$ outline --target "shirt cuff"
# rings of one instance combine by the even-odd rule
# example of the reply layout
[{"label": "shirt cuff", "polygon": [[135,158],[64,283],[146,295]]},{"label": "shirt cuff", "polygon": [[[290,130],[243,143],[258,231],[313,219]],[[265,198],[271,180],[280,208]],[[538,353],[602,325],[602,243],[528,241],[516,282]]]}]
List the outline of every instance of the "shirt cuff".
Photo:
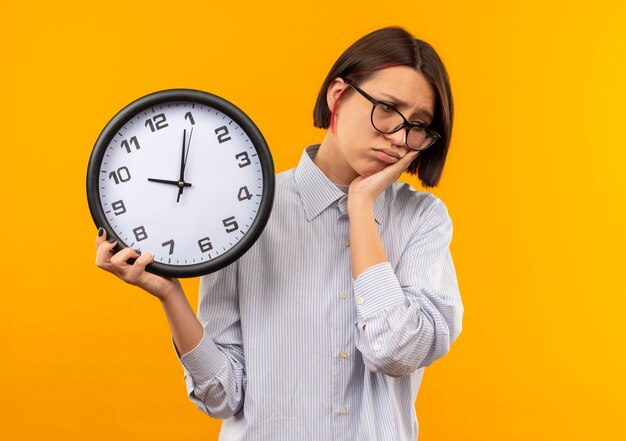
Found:
[{"label": "shirt cuff", "polygon": [[402,304],[407,302],[406,297],[389,262],[384,262],[372,266],[364,270],[354,282],[354,296],[358,314],[364,319],[376,314],[385,309]]},{"label": "shirt cuff", "polygon": [[216,376],[220,371],[225,360],[225,356],[214,343],[210,337],[205,333],[198,345],[189,352],[185,354],[181,357],[172,337],[172,341],[177,357],[183,366],[189,373],[196,384],[206,382]]}]

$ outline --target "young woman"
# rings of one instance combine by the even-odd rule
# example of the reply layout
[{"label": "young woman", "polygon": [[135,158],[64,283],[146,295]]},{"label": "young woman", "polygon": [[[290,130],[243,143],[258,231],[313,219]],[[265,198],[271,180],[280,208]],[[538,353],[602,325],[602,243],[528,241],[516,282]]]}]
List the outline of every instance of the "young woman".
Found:
[{"label": "young woman", "polygon": [[[339,57],[322,85],[314,111],[315,126],[328,129],[322,143],[306,148],[297,167],[277,175],[274,208],[265,230],[253,247],[239,260],[220,271],[201,278],[197,319],[178,281],[143,271],[153,256],[127,248],[114,255],[103,228],[98,232],[96,265],[158,297],[165,311],[172,333],[175,352],[181,362],[189,398],[206,414],[223,419],[221,441],[250,440],[416,440],[419,433],[414,404],[425,368],[446,354],[461,331],[463,308],[449,247],[452,236],[452,224],[445,204],[432,194],[395,182],[404,170],[417,174],[424,186],[435,187],[441,175],[450,141],[453,118],[453,104],[447,73],[434,48],[399,27],[380,29],[359,39]],[[138,259],[131,266],[125,262],[130,258]]]}]

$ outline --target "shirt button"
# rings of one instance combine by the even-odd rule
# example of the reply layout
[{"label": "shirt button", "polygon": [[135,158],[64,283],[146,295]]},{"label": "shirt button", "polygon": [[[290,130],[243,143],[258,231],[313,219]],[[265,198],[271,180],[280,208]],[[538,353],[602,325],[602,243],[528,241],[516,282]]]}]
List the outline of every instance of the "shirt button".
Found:
[{"label": "shirt button", "polygon": [[339,414],[342,415],[346,415],[347,413],[347,408],[345,407],[341,407],[339,411]]},{"label": "shirt button", "polygon": [[343,246],[345,247],[349,247],[350,243],[349,240],[345,240],[345,238],[342,242]]},{"label": "shirt button", "polygon": [[348,354],[346,353],[348,352],[342,351],[339,353],[339,357],[343,359],[347,358]]},{"label": "shirt button", "polygon": [[347,294],[345,292],[341,292],[339,295],[339,296],[341,300],[345,300],[347,298]]},{"label": "shirt button", "polygon": [[380,349],[380,345],[376,344],[373,347],[374,351],[379,351]]},{"label": "shirt button", "polygon": [[359,305],[360,305],[364,304],[365,300],[363,297],[359,297],[361,298],[358,298],[356,303]]}]

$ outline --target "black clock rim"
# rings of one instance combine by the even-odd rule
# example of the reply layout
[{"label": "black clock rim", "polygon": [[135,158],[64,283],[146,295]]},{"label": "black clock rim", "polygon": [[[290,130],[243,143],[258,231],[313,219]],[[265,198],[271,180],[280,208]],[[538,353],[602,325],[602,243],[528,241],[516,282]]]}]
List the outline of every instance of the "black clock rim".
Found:
[{"label": "black clock rim", "polygon": [[88,164],[86,186],[89,209],[95,225],[106,229],[108,240],[118,240],[113,252],[117,252],[128,246],[113,231],[100,203],[99,170],[106,149],[113,138],[129,118],[146,109],[169,102],[192,102],[209,106],[218,110],[233,119],[249,136],[258,153],[263,176],[263,191],[257,215],[249,229],[238,243],[222,255],[207,262],[188,265],[171,265],[155,261],[146,267],[146,271],[166,277],[187,278],[196,277],[215,272],[229,265],[245,254],[261,235],[269,219],[274,200],[275,176],[273,159],[266,141],[261,132],[252,120],[239,108],[224,98],[201,90],[178,88],[154,92],[137,99],[120,110],[106,125],[95,142]]}]

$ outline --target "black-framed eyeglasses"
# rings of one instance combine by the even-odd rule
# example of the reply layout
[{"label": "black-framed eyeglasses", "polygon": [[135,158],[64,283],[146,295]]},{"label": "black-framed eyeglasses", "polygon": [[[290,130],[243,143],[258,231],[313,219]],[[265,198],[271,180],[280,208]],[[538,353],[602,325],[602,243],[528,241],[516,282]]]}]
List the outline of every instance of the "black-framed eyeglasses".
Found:
[{"label": "black-framed eyeglasses", "polygon": [[361,95],[366,99],[372,103],[371,122],[373,127],[379,132],[385,134],[392,134],[404,128],[406,129],[405,144],[410,150],[423,150],[433,145],[441,137],[438,133],[422,124],[409,122],[392,104],[379,101],[369,95],[358,87],[350,80],[344,78],[344,81],[357,91]]}]

